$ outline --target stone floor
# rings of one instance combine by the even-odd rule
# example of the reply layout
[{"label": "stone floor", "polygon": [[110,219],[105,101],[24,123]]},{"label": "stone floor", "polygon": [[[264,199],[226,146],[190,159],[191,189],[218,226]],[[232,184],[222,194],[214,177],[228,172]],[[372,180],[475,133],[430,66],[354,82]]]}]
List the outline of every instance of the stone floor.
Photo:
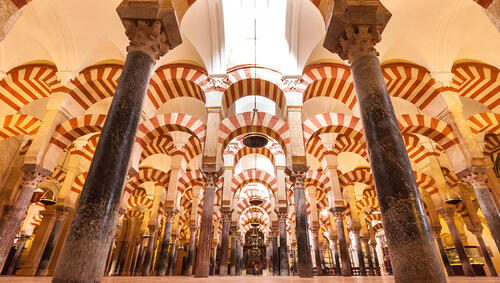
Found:
[{"label": "stone floor", "polygon": [[[389,276],[385,277],[352,277],[348,278],[336,277],[316,277],[312,279],[302,279],[298,277],[294,277],[252,276],[241,276],[236,279],[239,283],[264,283],[269,282],[276,283],[295,282],[293,283],[309,282],[314,283],[318,282],[325,283],[355,283],[362,282],[377,283],[381,282],[385,283],[394,282],[393,278]],[[176,277],[105,277],[102,282],[118,282],[122,283],[135,282],[163,282],[184,283],[193,282],[195,279],[194,277],[183,277],[180,276]],[[5,282],[46,283],[51,283],[51,277],[6,277],[2,276],[0,279],[0,283]],[[447,278],[449,283],[494,282],[500,282],[500,278],[488,277],[454,277],[452,278]],[[217,282],[222,281],[231,282],[235,282],[235,277],[210,277],[207,279],[196,279],[205,282]]]}]

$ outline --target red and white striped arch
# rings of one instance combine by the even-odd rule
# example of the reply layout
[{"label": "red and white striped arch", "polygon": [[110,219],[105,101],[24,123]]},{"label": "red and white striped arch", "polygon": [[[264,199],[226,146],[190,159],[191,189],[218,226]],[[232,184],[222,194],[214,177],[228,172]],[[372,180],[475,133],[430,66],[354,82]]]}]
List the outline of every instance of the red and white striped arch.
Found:
[{"label": "red and white striped arch", "polygon": [[180,178],[179,178],[177,186],[177,191],[182,194],[187,189],[195,185],[204,186],[204,178],[199,169],[195,170],[192,170],[188,171]]},{"label": "red and white striped arch", "polygon": [[290,137],[289,127],[287,123],[276,116],[262,112],[258,113],[252,124],[252,117],[253,113],[249,112],[245,112],[228,117],[220,122],[218,141],[221,146],[220,152],[222,153],[228,144],[233,138],[246,133],[255,132],[264,133],[277,141],[285,151],[285,153],[289,153]]},{"label": "red and white striped arch", "polygon": [[408,101],[416,105],[421,109],[425,109],[440,93],[440,84],[435,81],[428,70],[420,66],[412,64],[400,62],[396,62],[394,63],[384,64],[382,67],[383,74],[386,82],[388,91],[390,96],[397,97]]},{"label": "red and white striped arch", "polygon": [[446,122],[430,117],[418,114],[405,114],[398,117],[398,121],[400,129],[402,134],[418,134],[422,135],[431,139],[439,145],[445,150],[449,149],[449,148],[458,143],[458,141],[454,135],[451,127]]},{"label": "red and white striped arch", "polygon": [[439,154],[438,153],[430,152],[421,144],[419,139],[417,136],[410,134],[406,134],[402,135],[404,143],[405,143],[408,156],[412,160],[416,163],[418,164],[424,160],[429,156],[436,155],[434,156],[439,156]]},{"label": "red and white striped arch", "polygon": [[429,176],[418,171],[413,171],[413,172],[418,188],[422,190],[426,191],[431,195],[432,195],[438,192],[436,186],[435,188],[435,183],[433,178]]},{"label": "red and white striped arch", "polygon": [[76,177],[72,185],[71,190],[72,194],[71,199],[76,200],[80,194],[83,188],[88,172],[84,172]]},{"label": "red and white striped arch", "polygon": [[359,118],[341,113],[324,113],[322,114],[318,114],[308,119],[303,123],[304,139],[305,143],[307,144],[313,135],[330,132],[331,133],[337,133],[345,135],[351,137],[359,143],[364,142],[362,124]]},{"label": "red and white striped arch", "polygon": [[365,207],[370,207],[376,210],[380,210],[379,209],[378,199],[375,197],[364,197],[356,202],[356,207],[359,211],[363,211]]},{"label": "red and white striped arch", "polygon": [[0,117],[0,140],[15,136],[22,135],[28,135],[32,137],[36,134],[42,123],[41,121],[34,117],[24,114],[15,114],[11,115]]},{"label": "red and white striped arch", "polygon": [[363,197],[366,198],[376,197],[376,192],[374,188],[372,187],[368,187],[370,188],[365,188],[363,192]]},{"label": "red and white striped arch", "polygon": [[312,170],[308,170],[308,171],[305,178],[304,179],[304,185],[305,187],[309,186],[313,186],[321,190],[325,193],[327,193],[331,190],[330,181],[329,177],[325,174],[322,173],[322,171]]},{"label": "red and white striped arch", "polygon": [[191,97],[206,103],[205,90],[209,87],[208,78],[204,70],[196,66],[187,64],[174,64],[162,66],[156,70],[150,81],[147,92],[148,99],[156,109],[169,100],[181,97]]},{"label": "red and white striped arch", "polygon": [[156,137],[162,134],[166,134],[170,131],[187,131],[196,136],[200,142],[204,142],[206,133],[206,125],[198,119],[190,115],[182,113],[168,113],[153,117],[139,125],[136,138],[136,142],[144,148]]},{"label": "red and white striped arch", "polygon": [[92,161],[97,145],[100,135],[100,133],[96,133],[90,137],[85,145],[80,149],[76,148],[74,145],[70,148],[70,151],[72,155],[77,155],[81,156],[90,162]]},{"label": "red and white striped arch", "polygon": [[153,207],[153,200],[147,196],[146,191],[142,188],[136,188],[130,195],[130,196],[127,202],[127,211],[128,211],[138,206],[143,205],[145,208],[150,209]]},{"label": "red and white striped arch", "polygon": [[279,86],[267,80],[262,79],[258,78],[253,78],[249,79],[245,79],[237,81],[232,84],[224,91],[222,101],[222,106],[225,111],[228,108],[233,104],[239,99],[246,96],[252,95],[256,95],[265,97],[275,102],[278,107],[283,111],[287,110],[286,109],[286,100],[285,96],[283,92]]},{"label": "red and white striped arch", "polygon": [[277,193],[277,179],[273,176],[266,172],[262,170],[256,169],[247,169],[238,174],[233,177],[231,185],[231,191],[234,193],[241,189],[246,185],[254,182],[259,183],[265,186],[273,193]]},{"label": "red and white striped arch", "polygon": [[500,135],[500,114],[494,113],[479,113],[472,116],[468,119],[468,123],[471,130],[475,135],[482,132],[495,134],[496,135]]},{"label": "red and white striped arch", "polygon": [[137,174],[125,185],[125,189],[123,195],[123,200],[128,200],[129,195],[143,183],[145,182],[152,181],[164,187],[164,188],[168,188],[168,186],[170,175],[170,171],[166,172],[162,171],[158,169],[150,168],[141,168]]},{"label": "red and white striped arch", "polygon": [[87,114],[82,116],[71,119],[61,124],[57,127],[53,136],[51,139],[50,143],[61,150],[65,149],[69,145],[75,140],[80,137],[88,134],[100,132],[103,128],[106,117],[106,115],[94,114]]},{"label": "red and white striped arch", "polygon": [[328,64],[320,64],[308,66],[304,71],[303,76],[304,85],[307,87],[304,92],[303,97],[303,102],[315,97],[330,97],[338,100],[352,109],[357,101],[354,90],[354,86],[351,74],[348,66],[330,63]]},{"label": "red and white striped arch", "polygon": [[145,159],[150,156],[156,154],[165,154],[169,155],[173,153],[175,151],[175,147],[173,143],[172,138],[168,135],[164,134],[160,134],[162,135],[157,136],[152,139],[150,143],[147,144],[143,149],[140,159],[140,164]]},{"label": "red and white striped arch", "polygon": [[26,105],[38,99],[48,97],[52,94],[52,90],[58,83],[56,75],[56,70],[54,67],[46,65],[25,65],[12,69],[7,73],[7,77],[0,82],[0,100],[14,110],[18,111]]},{"label": "red and white striped arch", "polygon": [[[241,197],[240,195],[240,199],[236,207],[236,212],[237,214],[241,214],[243,210],[244,210],[250,207],[255,207],[255,205],[250,204],[250,194],[249,196],[247,192],[245,192],[245,196]],[[273,213],[272,212],[272,204],[267,198],[263,198],[263,203],[259,205],[257,206],[262,208],[269,214]]]},{"label": "red and white striped arch", "polygon": [[356,182],[363,183],[367,185],[372,186],[374,185],[373,181],[373,177],[370,173],[370,169],[368,168],[357,168],[353,170],[345,173],[339,177],[339,181],[342,186],[346,186]]},{"label": "red and white striped arch", "polygon": [[244,145],[241,149],[236,152],[234,159],[234,165],[237,165],[240,159],[245,156],[251,154],[258,154],[263,156],[269,159],[273,165],[276,165],[274,156],[272,152],[266,147],[258,148],[252,148],[245,146]]},{"label": "red and white striped arch", "polygon": [[452,80],[452,85],[457,91],[459,95],[470,98],[481,103],[494,112],[500,112],[500,98],[498,94],[500,90],[500,85],[499,70],[492,66],[485,64],[474,62],[465,62],[454,65],[452,69],[454,76]]},{"label": "red and white striped arch", "polygon": [[500,153],[500,137],[499,135],[491,134],[486,134],[484,138],[485,146],[485,147],[484,151],[486,155],[495,154],[496,154]]},{"label": "red and white striped arch", "polygon": [[69,86],[71,98],[79,105],[82,111],[86,110],[96,103],[102,100],[113,96],[115,92],[122,70],[123,66],[115,64],[104,64],[102,65],[92,66],[82,70],[78,76],[71,81]]},{"label": "red and white striped arch", "polygon": [[243,211],[243,212],[240,217],[239,222],[239,226],[241,227],[241,231],[243,234],[247,232],[251,227],[251,224],[252,220],[256,219],[260,221],[260,222],[265,225],[260,225],[259,228],[263,233],[265,233],[265,229],[270,226],[269,225],[269,220],[270,222],[269,215],[261,208],[257,207],[253,207]]}]

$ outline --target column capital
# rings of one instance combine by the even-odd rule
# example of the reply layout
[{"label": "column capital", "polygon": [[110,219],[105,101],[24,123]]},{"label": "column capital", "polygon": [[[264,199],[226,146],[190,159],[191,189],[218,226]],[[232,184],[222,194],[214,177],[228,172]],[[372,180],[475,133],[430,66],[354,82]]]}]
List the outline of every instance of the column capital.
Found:
[{"label": "column capital", "polygon": [[26,166],[26,165],[22,167],[23,172],[22,173],[23,186],[29,187],[33,187],[34,188],[49,175],[50,175],[50,171],[49,173],[48,170],[41,168],[37,166]]},{"label": "column capital", "polygon": [[334,207],[330,209],[330,211],[333,215],[336,221],[342,221],[343,219],[344,214],[346,209],[345,207]]},{"label": "column capital", "polygon": [[[200,170],[202,175],[203,175],[205,183],[205,189],[207,189],[211,188],[215,189],[218,178],[222,175],[223,171],[220,167],[218,171],[216,167],[208,169],[208,170]],[[213,169],[214,170],[211,170],[209,169]]]},{"label": "column capital", "polygon": [[316,235],[317,235],[320,229],[320,228],[319,224],[313,224],[310,229],[313,234]]},{"label": "column capital", "polygon": [[304,188],[304,180],[306,176],[307,172],[308,169],[306,165],[302,165],[300,166],[296,166],[299,168],[285,168],[285,172],[293,183],[294,190],[296,188]]},{"label": "column capital", "polygon": [[63,220],[68,214],[69,213],[73,210],[73,208],[68,206],[62,205],[57,205],[54,207],[56,211],[56,219],[59,220]]},{"label": "column capital", "polygon": [[190,232],[192,233],[196,233],[198,231],[199,227],[196,225],[189,225]]},{"label": "column capital", "polygon": [[332,16],[327,28],[327,32],[324,43],[324,47],[330,51],[336,53],[343,59],[348,59],[350,64],[357,60],[356,59],[367,55],[378,56],[375,46],[381,39],[381,34],[392,14],[377,0],[366,1],[360,0],[336,0],[333,9]]},{"label": "column capital", "polygon": [[280,222],[284,222],[286,223],[287,212],[285,211],[278,211],[276,212],[277,214],[279,223]]},{"label": "column capital", "polygon": [[457,174],[460,177],[465,181],[473,186],[474,189],[488,188],[488,174],[489,168],[486,166],[474,166],[471,168],[463,171]]},{"label": "column capital", "polygon": [[431,226],[431,230],[432,234],[435,239],[439,237],[440,237],[442,228],[440,225],[436,225],[438,226]]},{"label": "column capital", "polygon": [[454,217],[455,213],[455,209],[454,207],[446,206],[438,209],[437,208],[437,212],[442,216],[446,223],[447,222],[453,222]]},{"label": "column capital", "polygon": [[232,212],[231,210],[223,209],[221,210],[222,216],[222,222],[225,223],[229,223],[231,220],[231,216]]},{"label": "column capital", "polygon": [[148,55],[154,62],[162,56],[182,42],[181,36],[176,17],[171,1],[152,1],[130,0],[123,0],[116,10],[125,28],[130,44],[127,48],[127,52],[140,51]]},{"label": "column capital", "polygon": [[164,212],[166,219],[167,222],[173,221],[173,220],[177,214],[179,210],[173,207],[165,207],[164,210]]}]

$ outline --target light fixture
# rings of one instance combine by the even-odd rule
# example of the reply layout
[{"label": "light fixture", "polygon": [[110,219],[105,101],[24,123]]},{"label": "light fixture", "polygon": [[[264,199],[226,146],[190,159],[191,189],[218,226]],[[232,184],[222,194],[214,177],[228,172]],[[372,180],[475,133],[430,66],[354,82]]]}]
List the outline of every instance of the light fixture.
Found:
[{"label": "light fixture", "polygon": [[263,201],[260,197],[256,196],[252,196],[249,201],[250,204],[258,206],[259,205],[263,203]]},{"label": "light fixture", "polygon": [[268,142],[268,139],[266,135],[259,133],[248,133],[243,139],[243,144],[248,147],[253,148],[261,148],[266,146]]},{"label": "light fixture", "polygon": [[56,196],[55,195],[51,190],[47,190],[42,196],[40,199],[40,202],[43,204],[48,206],[56,204],[57,200]]}]

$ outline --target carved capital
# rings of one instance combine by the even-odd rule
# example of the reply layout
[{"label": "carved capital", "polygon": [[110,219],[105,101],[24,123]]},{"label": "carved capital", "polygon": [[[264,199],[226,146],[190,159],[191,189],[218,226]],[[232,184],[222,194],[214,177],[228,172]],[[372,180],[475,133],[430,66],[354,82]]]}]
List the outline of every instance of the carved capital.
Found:
[{"label": "carved capital", "polygon": [[279,228],[277,227],[273,227],[270,229],[269,236],[273,238],[274,238],[278,236],[279,234]]},{"label": "carved capital", "polygon": [[470,169],[464,172],[462,172],[458,175],[461,177],[467,182],[475,189],[488,189],[488,173],[489,169],[485,166],[475,166]]},{"label": "carved capital", "polygon": [[343,219],[345,212],[345,207],[335,207],[330,210],[331,214],[332,213],[335,220],[336,221],[343,221]]},{"label": "carved capital", "polygon": [[56,214],[56,219],[59,220],[64,220],[65,218],[73,209],[70,207],[62,205],[57,205],[59,206],[55,206]]},{"label": "carved capital", "polygon": [[123,23],[126,30],[126,35],[130,42],[129,46],[127,48],[127,52],[140,51],[146,54],[154,61],[158,60],[158,59],[169,51],[169,47],[166,41],[166,34],[162,31],[161,22],[158,20],[151,21],[135,20],[124,20]]},{"label": "carved capital", "polygon": [[447,206],[439,209],[437,209],[437,211],[443,218],[447,223],[449,222],[453,222],[454,220],[455,209],[456,208]]},{"label": "carved capital", "polygon": [[205,184],[205,188],[208,189],[210,188],[215,189],[217,181],[220,176],[222,172],[223,171],[204,171],[202,170],[201,172],[204,178]]},{"label": "carved capital", "polygon": [[280,223],[284,222],[286,223],[287,216],[287,212],[286,211],[284,212],[282,211],[277,213],[278,219],[278,220]]},{"label": "carved capital", "polygon": [[225,74],[211,74],[213,75],[209,75],[208,79],[210,84],[211,84],[214,89],[223,90],[227,88],[230,82],[228,76]]},{"label": "carved capital", "polygon": [[164,212],[166,219],[167,222],[171,222],[174,219],[178,212],[178,210],[172,207],[165,207]]},{"label": "carved capital", "polygon": [[306,176],[307,172],[307,167],[306,169],[304,165],[304,169],[303,167],[302,170],[298,170],[286,168],[285,171],[285,173],[289,176],[290,180],[293,184],[293,187],[294,189],[299,188],[304,188],[304,180]]},{"label": "carved capital", "polygon": [[23,183],[22,181],[22,186],[26,188],[30,188],[34,190],[39,183],[45,179],[46,175],[41,173],[37,170],[24,170],[22,173],[22,177]]},{"label": "carved capital", "polygon": [[433,237],[434,238],[436,239],[440,237],[442,228],[441,226],[431,226],[431,230]]},{"label": "carved capital", "polygon": [[191,225],[189,226],[190,232],[193,236],[194,235],[196,234],[199,228],[197,225]]},{"label": "carved capital", "polygon": [[231,216],[232,212],[229,210],[223,210],[225,211],[221,211],[222,215],[222,219],[223,223],[229,223],[231,220]]},{"label": "carved capital", "polygon": [[385,27],[391,16],[390,12],[383,6],[379,0],[364,1],[362,0],[336,0],[334,5],[331,19],[328,25],[324,43],[324,47],[332,52],[336,53],[343,59],[348,59],[350,63],[363,56],[368,55],[379,56],[375,49],[375,45],[381,40],[381,33]]}]

